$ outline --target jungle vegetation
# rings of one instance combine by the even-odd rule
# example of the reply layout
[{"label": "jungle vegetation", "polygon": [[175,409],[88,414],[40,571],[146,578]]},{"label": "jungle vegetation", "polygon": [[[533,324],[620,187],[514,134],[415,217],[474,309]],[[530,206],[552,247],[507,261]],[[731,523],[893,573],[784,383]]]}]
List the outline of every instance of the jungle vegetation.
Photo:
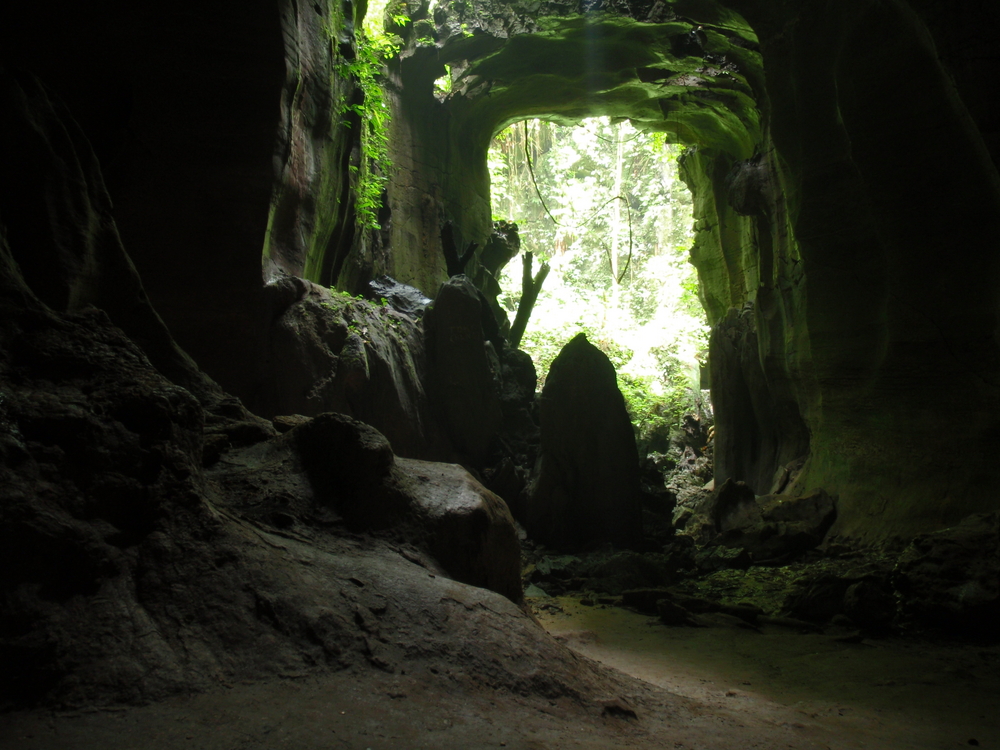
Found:
[{"label": "jungle vegetation", "polygon": [[[648,134],[606,117],[586,120],[574,128],[536,120],[517,123],[498,133],[490,146],[489,161],[494,219],[514,220],[519,227],[523,250],[551,267],[519,347],[532,355],[542,383],[551,362],[565,343],[581,331],[608,355],[618,372],[619,384],[639,434],[678,423],[683,412],[704,408],[698,370],[706,351],[708,326],[698,296],[697,275],[687,258],[693,237],[692,196],[678,174],[684,148],[667,142],[661,134]],[[521,293],[521,263],[509,263],[501,278],[501,302],[513,318]]]}]

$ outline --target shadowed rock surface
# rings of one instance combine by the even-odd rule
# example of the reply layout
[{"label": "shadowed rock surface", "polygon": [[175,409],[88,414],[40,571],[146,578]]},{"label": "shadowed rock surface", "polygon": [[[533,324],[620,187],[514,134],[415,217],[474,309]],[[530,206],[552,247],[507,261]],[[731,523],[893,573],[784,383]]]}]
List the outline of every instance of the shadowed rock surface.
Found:
[{"label": "shadowed rock surface", "polygon": [[553,362],[540,397],[541,450],[527,494],[524,522],[530,534],[543,543],[562,549],[578,549],[590,544],[605,542],[623,544],[638,540],[641,535],[639,468],[634,436],[611,362],[598,348],[589,343],[584,334],[579,334],[567,344]]},{"label": "shadowed rock surface", "polygon": [[[427,648],[438,660],[467,620],[471,629],[480,609],[522,623],[526,653],[537,654],[543,634],[509,600],[520,601],[519,548],[507,507],[458,467],[395,459],[385,438],[372,428],[340,415],[323,415],[273,439],[225,452],[209,472],[202,469],[203,410],[192,396],[157,373],[142,354],[99,310],[61,316],[47,309],[24,287],[4,248],[2,352],[3,503],[0,507],[3,564],[0,664],[5,674],[3,700],[24,704],[43,698],[70,703],[147,700],[224,681],[301,670],[337,670],[366,663],[388,671],[401,670]],[[508,598],[453,582],[450,577],[494,588]],[[513,631],[507,625],[496,632],[508,649]],[[446,634],[432,635],[444,620],[452,622]],[[388,533],[380,539],[357,535],[363,531]]]},{"label": "shadowed rock surface", "polygon": [[429,386],[433,401],[452,443],[461,456],[476,466],[483,466],[489,457],[495,438],[501,427],[502,415],[500,404],[500,363],[493,345],[487,342],[482,322],[484,315],[492,315],[481,303],[477,290],[468,278],[460,275],[454,277],[442,286],[433,305],[423,317],[430,362]]},{"label": "shadowed rock surface", "polygon": [[951,632],[993,637],[992,629],[1000,612],[1000,513],[972,515],[956,526],[916,537],[902,555],[893,574],[893,580],[901,595],[902,609],[906,616],[924,624]]},{"label": "shadowed rock surface", "polygon": [[313,416],[329,411],[341,412],[372,425],[385,434],[399,455],[432,460],[451,460],[455,454],[435,414],[427,391],[428,363],[422,330],[415,319],[388,306],[338,293],[296,277],[286,276],[267,285],[264,290],[271,303],[272,322],[268,333],[267,368],[271,373],[267,389],[255,399],[265,415],[298,414]]}]

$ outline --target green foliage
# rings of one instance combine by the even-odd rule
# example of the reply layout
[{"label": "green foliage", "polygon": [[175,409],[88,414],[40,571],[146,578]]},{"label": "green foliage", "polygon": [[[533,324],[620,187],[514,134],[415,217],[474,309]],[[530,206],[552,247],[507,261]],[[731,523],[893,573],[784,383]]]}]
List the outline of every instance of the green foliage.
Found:
[{"label": "green foliage", "polygon": [[361,295],[353,295],[348,292],[331,287],[329,291],[334,298],[344,302],[351,302],[357,300],[362,302],[365,298]]},{"label": "green foliage", "polygon": [[[371,3],[363,27],[356,35],[356,54],[354,59],[339,58],[335,67],[339,75],[353,80],[361,93],[360,102],[342,101],[339,112],[346,127],[352,127],[352,120],[348,115],[356,115],[360,128],[360,141],[362,157],[360,164],[349,167],[354,184],[356,220],[362,228],[376,230],[380,228],[377,217],[382,201],[382,195],[392,169],[388,148],[388,132],[390,113],[380,81],[385,62],[399,52],[400,38],[385,33],[383,15],[387,3],[383,1]],[[404,26],[411,21],[405,14],[391,13],[389,20],[396,27]]]},{"label": "green foliage", "polygon": [[[700,395],[696,381],[697,359],[707,342],[707,324],[698,296],[698,278],[687,257],[693,236],[692,199],[677,170],[680,147],[667,143],[664,136],[641,134],[626,123],[616,124],[604,118],[584,122],[582,127],[565,128],[542,122],[512,126],[497,135],[488,154],[494,218],[518,221],[523,249],[549,262],[552,268],[520,346],[532,356],[542,384],[552,360],[572,337],[581,331],[607,354],[619,372],[619,381],[639,433],[676,424]],[[513,314],[520,298],[520,264],[514,262],[502,273],[500,303]],[[528,169],[526,151],[530,152],[536,184],[555,220],[542,207]]]},{"label": "green foliage", "polygon": [[[381,202],[382,194],[392,166],[388,151],[388,128],[390,115],[379,80],[380,73],[385,60],[398,51],[398,46],[385,39],[368,39],[363,34],[358,37],[357,54],[354,60],[341,62],[339,67],[342,75],[353,77],[363,94],[359,103],[344,102],[339,113],[344,116],[350,113],[356,114],[361,128],[360,138],[362,157],[360,165],[352,165],[350,169],[355,181],[356,216],[358,223],[364,228],[376,230],[380,228],[377,217]],[[345,118],[344,123],[350,127],[352,122]]]},{"label": "green foliage", "polygon": [[[688,247],[692,237],[691,196],[677,174],[677,158],[683,149],[666,141],[663,135],[640,133],[626,123],[614,123],[608,118],[594,118],[573,129],[541,121],[529,122],[527,132],[521,122],[496,135],[488,156],[494,216],[518,222],[521,231],[523,248],[546,260],[559,253],[577,254],[577,273],[610,287],[612,267],[627,271],[627,278],[635,278],[641,269],[629,262],[629,252],[641,247],[643,256],[672,252],[678,246]],[[536,183],[555,221],[543,208],[534,188]],[[631,208],[632,220],[628,220],[626,204]],[[531,156],[533,170],[529,170],[527,154]]]},{"label": "green foliage", "polygon": [[690,398],[685,398],[684,394],[674,391],[661,395],[654,392],[652,378],[618,374],[618,386],[624,398],[629,416],[640,443],[646,443],[652,435],[680,424],[683,414],[689,410]]},{"label": "green foliage", "polygon": [[334,311],[349,310],[352,303],[365,301],[364,297],[360,295],[352,295],[348,292],[336,289],[331,287],[329,290],[331,295],[331,301],[318,303],[322,308]]},{"label": "green foliage", "polygon": [[617,371],[626,365],[634,357],[634,351],[619,342],[609,338],[592,338],[588,336],[591,343],[599,348],[608,358]]},{"label": "green foliage", "polygon": [[451,66],[447,64],[444,64],[445,74],[434,81],[434,86],[435,94],[440,98],[442,98],[451,92],[452,88]]}]

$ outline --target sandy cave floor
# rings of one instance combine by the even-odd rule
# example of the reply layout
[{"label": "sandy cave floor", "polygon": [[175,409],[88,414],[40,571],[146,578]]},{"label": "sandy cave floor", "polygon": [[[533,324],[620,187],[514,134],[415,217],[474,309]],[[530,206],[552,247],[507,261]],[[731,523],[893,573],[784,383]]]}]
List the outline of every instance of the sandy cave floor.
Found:
[{"label": "sandy cave floor", "polygon": [[710,710],[751,717],[771,725],[795,728],[801,737],[832,748],[947,748],[976,746],[1000,749],[1000,646],[946,644],[895,638],[859,639],[855,633],[802,633],[776,627],[754,630],[735,627],[683,628],[663,626],[658,619],[615,607],[582,606],[576,599],[560,598],[552,607],[538,611],[547,630],[576,651],[674,693],[695,700]]},{"label": "sandy cave floor", "polygon": [[565,697],[550,699],[489,691],[464,674],[389,675],[372,671],[319,677],[290,675],[274,682],[237,684],[219,691],[174,698],[147,706],[93,710],[21,712],[0,716],[0,749],[41,750],[116,748],[215,750],[254,750],[268,748],[340,748],[382,750],[477,748],[545,749],[672,748],[691,750],[765,749],[828,750],[979,747],[1000,749],[1000,646],[974,646],[885,639],[859,641],[773,628],[760,632],[736,627],[671,628],[650,617],[612,606],[585,606],[573,597],[533,600],[539,620],[552,635],[580,653],[638,678],[631,694],[588,704]]}]

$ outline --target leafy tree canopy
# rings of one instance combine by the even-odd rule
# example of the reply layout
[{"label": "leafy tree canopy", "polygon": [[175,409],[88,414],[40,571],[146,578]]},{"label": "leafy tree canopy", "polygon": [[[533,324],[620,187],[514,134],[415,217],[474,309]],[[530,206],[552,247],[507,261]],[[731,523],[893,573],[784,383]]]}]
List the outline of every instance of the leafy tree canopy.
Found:
[{"label": "leafy tree canopy", "polygon": [[[683,148],[665,142],[662,135],[641,133],[625,122],[598,117],[571,128],[540,121],[521,122],[496,135],[489,152],[494,217],[518,222],[523,249],[548,262],[552,270],[539,297],[520,347],[533,357],[541,379],[565,342],[581,331],[606,352],[619,371],[619,382],[639,432],[674,423],[701,398],[697,367],[706,345],[707,325],[699,299],[696,271],[687,260],[693,234],[691,195],[678,175],[677,162]],[[521,294],[520,263],[511,263],[503,273],[501,303],[514,314]]]}]

